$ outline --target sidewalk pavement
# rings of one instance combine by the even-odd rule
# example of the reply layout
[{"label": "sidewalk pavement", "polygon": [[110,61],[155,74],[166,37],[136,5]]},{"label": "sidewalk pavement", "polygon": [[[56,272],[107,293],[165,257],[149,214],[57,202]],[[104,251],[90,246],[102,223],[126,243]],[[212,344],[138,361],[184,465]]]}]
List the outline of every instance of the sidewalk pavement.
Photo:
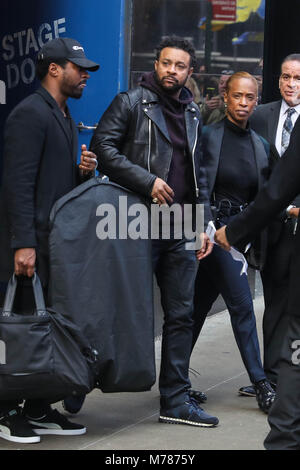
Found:
[{"label": "sidewalk pavement", "polygon": [[[191,379],[193,388],[206,392],[208,399],[203,408],[210,414],[218,417],[220,422],[217,428],[202,428],[184,425],[158,423],[159,397],[157,383],[150,392],[136,393],[104,394],[98,390],[94,390],[87,398],[82,410],[76,416],[67,414],[68,418],[87,426],[87,434],[80,436],[42,436],[41,443],[22,445],[13,443],[0,439],[0,450],[99,450],[106,451],[110,456],[112,451],[141,450],[264,450],[263,441],[269,431],[267,416],[259,409],[255,398],[242,397],[238,396],[238,389],[242,386],[249,385],[249,380],[241,360],[233,335],[228,312],[224,311],[208,318],[191,358]],[[263,299],[260,295],[254,302],[260,341],[262,337],[261,328],[263,309]],[[159,371],[160,353],[160,340],[156,341],[157,372]],[[57,410],[62,411],[61,404],[56,404]]]}]

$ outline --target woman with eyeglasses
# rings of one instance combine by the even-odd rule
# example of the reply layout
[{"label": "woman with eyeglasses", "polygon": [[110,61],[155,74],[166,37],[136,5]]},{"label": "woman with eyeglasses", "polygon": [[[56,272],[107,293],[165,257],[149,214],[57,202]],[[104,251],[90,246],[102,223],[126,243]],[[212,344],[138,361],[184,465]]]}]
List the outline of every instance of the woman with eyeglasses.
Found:
[{"label": "woman with eyeglasses", "polygon": [[[266,179],[269,171],[268,154],[268,143],[249,128],[248,119],[253,112],[257,103],[258,86],[255,78],[246,72],[237,72],[229,77],[224,95],[224,101],[226,108],[226,117],[220,122],[204,127],[202,137],[203,141],[203,163],[207,171],[208,189],[215,218],[216,228],[225,225],[252,201]],[[206,259],[200,260],[195,287],[194,318],[194,346],[197,340],[206,317],[219,294],[223,297],[230,315],[233,332],[244,364],[254,388],[259,407],[267,413],[275,397],[275,392],[267,379],[262,365],[253,304],[247,274],[241,274],[241,263],[234,260],[230,254],[215,245],[213,251]],[[261,242],[260,244],[260,255],[265,253]],[[259,260],[260,268],[263,261],[261,256]],[[257,255],[252,246],[251,253]],[[265,239],[262,234],[259,242]]]}]

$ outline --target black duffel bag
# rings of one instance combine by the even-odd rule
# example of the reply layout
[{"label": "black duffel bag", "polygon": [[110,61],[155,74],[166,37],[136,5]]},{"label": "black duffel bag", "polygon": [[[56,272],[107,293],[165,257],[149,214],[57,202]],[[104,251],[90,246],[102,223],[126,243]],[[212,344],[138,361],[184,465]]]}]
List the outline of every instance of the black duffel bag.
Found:
[{"label": "black duffel bag", "polygon": [[17,314],[12,311],[18,279],[13,275],[8,284],[3,309],[0,309],[0,400],[16,400],[40,398],[54,402],[61,400],[67,396],[87,394],[96,386],[95,379],[98,373],[98,356],[97,351],[91,349],[78,327],[51,309],[46,310],[44,300],[43,293],[39,277],[35,274],[32,280],[36,309],[33,315],[23,314]]}]

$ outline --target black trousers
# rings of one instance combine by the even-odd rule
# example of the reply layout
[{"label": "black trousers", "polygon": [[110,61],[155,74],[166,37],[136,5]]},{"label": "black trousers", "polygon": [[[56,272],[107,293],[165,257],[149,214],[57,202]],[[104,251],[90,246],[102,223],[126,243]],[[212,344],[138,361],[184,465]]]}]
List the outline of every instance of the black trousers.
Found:
[{"label": "black trousers", "polygon": [[289,278],[291,270],[293,243],[293,238],[294,220],[288,220],[283,226],[282,232],[278,241],[275,245],[268,247],[267,257],[265,267],[261,274],[264,293],[265,309],[263,319],[264,360],[264,368],[266,375],[272,382],[277,383],[278,372],[283,341],[288,327],[288,317],[287,312],[288,294]]},{"label": "black trousers", "polygon": [[189,374],[189,365],[192,341],[192,321],[194,286],[197,262],[194,250],[187,250],[185,244],[187,240],[153,240],[152,245],[152,252],[153,266],[161,294],[161,301],[164,313],[164,320],[162,338],[161,365],[159,384],[161,399],[161,406],[165,408],[172,408],[183,402],[187,391],[190,387]]},{"label": "black trousers", "polygon": [[[15,299],[13,310],[16,314],[17,313],[29,314],[33,312],[35,308],[35,304],[31,281],[29,278],[23,277],[18,278],[18,282]],[[41,398],[42,399],[31,400],[27,400],[24,404],[24,409],[25,413],[32,417],[38,417],[45,414],[49,409],[49,403]],[[0,415],[6,413],[11,410],[17,407],[22,402],[13,400],[0,400]],[[4,299],[3,297],[2,302],[3,304]]]},{"label": "black trousers", "polygon": [[300,316],[290,316],[288,327],[283,344],[281,355],[276,393],[276,399],[269,412],[268,419],[271,429],[264,443],[267,450],[300,450]]}]

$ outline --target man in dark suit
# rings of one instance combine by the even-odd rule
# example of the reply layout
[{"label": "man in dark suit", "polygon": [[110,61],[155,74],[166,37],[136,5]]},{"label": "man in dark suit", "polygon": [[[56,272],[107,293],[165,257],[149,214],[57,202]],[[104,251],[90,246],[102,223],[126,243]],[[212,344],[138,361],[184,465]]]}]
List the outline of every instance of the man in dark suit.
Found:
[{"label": "man in dark suit", "polygon": [[[261,274],[264,292],[265,308],[263,319],[264,356],[264,369],[269,380],[276,385],[282,343],[287,327],[286,305],[288,298],[288,287],[292,257],[292,250],[295,225],[299,213],[300,197],[298,196],[293,202],[278,215],[270,225],[268,231],[268,247],[265,265]],[[290,133],[300,113],[300,54],[291,54],[285,58],[282,63],[279,87],[282,99],[271,103],[260,105],[250,119],[252,129],[265,138],[270,144],[270,162],[271,170],[275,167],[288,146]],[[242,387],[240,394],[249,394],[249,387]]]},{"label": "man in dark suit", "polygon": [[[12,275],[13,270],[19,277],[15,308],[23,313],[35,309],[30,280],[36,270],[41,278],[46,296],[48,280],[48,217],[55,201],[71,190],[85,178],[93,174],[96,164],[95,155],[82,146],[81,164],[77,167],[77,132],[66,103],[69,97],[80,98],[89,76],[88,71],[96,71],[100,65],[87,59],[82,46],[75,40],[68,38],[60,38],[49,42],[40,50],[37,60],[36,74],[42,85],[39,89],[16,106],[7,119],[4,136],[4,159],[1,203],[4,210],[4,221],[1,225],[2,237],[10,240],[9,246],[1,245],[1,281],[5,280]],[[0,437],[15,442],[29,443],[40,441],[39,434],[61,434],[65,435],[82,434],[86,431],[84,427],[68,421],[41,398],[41,400],[27,400],[22,410],[14,401],[0,401]]]},{"label": "man in dark suit", "polygon": [[[287,302],[285,306],[285,313],[288,319],[287,329],[284,333],[284,338],[279,369],[275,401],[269,412],[268,418],[271,430],[265,441],[265,447],[269,450],[300,450],[300,372],[299,368],[300,320],[299,306],[300,302],[299,280],[300,260],[300,228],[298,224],[292,245],[292,258],[290,268]],[[297,121],[291,135],[290,143],[285,153],[276,166],[267,185],[261,190],[254,202],[250,205],[230,223],[217,231],[214,240],[225,249],[229,250],[231,245],[241,249],[245,245],[281,211],[285,209],[300,192],[300,120]]]}]

